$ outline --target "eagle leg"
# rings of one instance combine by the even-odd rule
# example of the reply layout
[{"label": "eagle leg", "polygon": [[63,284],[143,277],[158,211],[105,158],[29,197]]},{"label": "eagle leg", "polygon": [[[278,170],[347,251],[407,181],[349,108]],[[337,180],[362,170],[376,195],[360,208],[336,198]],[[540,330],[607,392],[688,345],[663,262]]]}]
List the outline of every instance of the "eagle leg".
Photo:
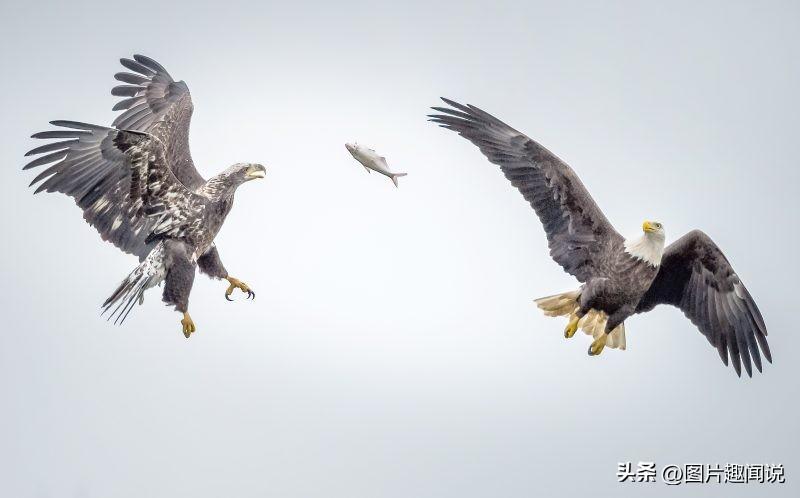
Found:
[{"label": "eagle leg", "polygon": [[565,329],[564,334],[565,338],[572,338],[578,329],[578,325],[581,318],[577,313],[570,315],[570,319]]},{"label": "eagle leg", "polygon": [[184,242],[176,240],[167,240],[164,244],[167,269],[162,299],[166,303],[175,307],[175,310],[184,314],[181,323],[184,336],[188,338],[197,329],[188,313],[189,299],[195,275],[195,265],[190,256],[194,250],[191,246]]},{"label": "eagle leg", "polygon": [[225,293],[225,298],[230,301],[234,301],[230,297],[236,288],[247,294],[247,299],[255,299],[255,293],[243,282],[233,277],[228,276],[225,280],[228,280],[230,284],[227,289]]},{"label": "eagle leg", "polygon": [[606,344],[608,334],[603,333],[593,341],[589,348],[588,353],[591,356],[599,355],[603,350]]},{"label": "eagle leg", "polygon": [[192,333],[196,331],[196,327],[188,312],[183,312],[183,318],[181,321],[184,336],[188,339]]},{"label": "eagle leg", "polygon": [[[619,326],[623,324],[625,319],[631,314],[632,310],[631,306],[625,305],[608,316],[604,320],[601,327],[602,331],[593,342],[589,348],[588,353],[591,356],[599,355],[603,350],[607,343],[609,335]],[[613,339],[610,347],[620,347]]]}]

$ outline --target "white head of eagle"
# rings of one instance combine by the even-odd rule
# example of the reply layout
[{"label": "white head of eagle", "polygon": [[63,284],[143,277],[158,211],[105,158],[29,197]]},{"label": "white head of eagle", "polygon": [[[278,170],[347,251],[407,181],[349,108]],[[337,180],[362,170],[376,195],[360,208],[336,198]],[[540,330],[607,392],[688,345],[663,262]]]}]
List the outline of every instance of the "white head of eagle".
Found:
[{"label": "white head of eagle", "polygon": [[651,265],[656,267],[660,266],[665,244],[665,231],[663,226],[660,222],[650,221],[644,221],[642,226],[643,234],[639,237],[628,239],[624,242],[625,251],[633,257],[646,262]]}]

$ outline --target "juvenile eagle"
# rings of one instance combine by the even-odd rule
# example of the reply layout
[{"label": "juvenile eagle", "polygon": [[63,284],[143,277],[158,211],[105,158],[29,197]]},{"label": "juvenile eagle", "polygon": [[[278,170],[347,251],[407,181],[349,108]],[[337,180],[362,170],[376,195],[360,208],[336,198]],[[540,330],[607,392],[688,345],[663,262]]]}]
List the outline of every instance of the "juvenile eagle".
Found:
[{"label": "juvenile eagle", "polygon": [[751,359],[758,370],[762,371],[761,352],[768,361],[772,362],[764,321],[752,297],[716,244],[704,232],[693,230],[665,248],[665,230],[661,223],[645,220],[641,237],[625,239],[613,228],[572,169],[540,144],[478,108],[443,99],[451,108],[433,107],[439,114],[430,115],[431,121],[458,133],[475,144],[492,163],[499,165],[505,175],[531,205],[544,226],[552,258],[582,283],[578,290],[535,300],[547,316],[569,316],[565,337],[571,338],[579,328],[595,337],[588,351],[590,355],[599,355],[605,346],[625,349],[625,320],[631,315],[649,311],[659,304],[675,305],[694,323],[716,349],[726,366],[731,358],[736,373],[740,376],[742,362],[748,375],[752,376]]},{"label": "juvenile eagle", "polygon": [[125,111],[115,119],[111,128],[73,121],[51,121],[59,129],[33,134],[35,139],[65,139],[40,146],[28,152],[26,156],[40,155],[22,169],[47,166],[29,185],[38,185],[35,191],[61,192],[70,196],[83,211],[85,220],[97,229],[103,239],[111,242],[123,251],[138,256],[140,263],[103,304],[103,313],[110,311],[109,317],[121,324],[137,302],[141,304],[146,290],[164,281],[163,301],[183,314],[182,331],[187,338],[197,329],[188,312],[188,303],[196,266],[210,277],[227,280],[226,300],[237,287],[253,299],[255,294],[245,283],[229,275],[220,259],[214,240],[232,206],[235,190],[246,181],[265,177],[265,168],[258,164],[236,164],[206,181],[196,170],[189,151],[188,135],[193,106],[187,85],[182,81],[176,82],[160,64],[146,56],[134,55],[133,59],[120,59],[121,64],[130,71],[117,73],[115,79],[126,84],[113,87],[111,95],[123,97],[112,109]]}]

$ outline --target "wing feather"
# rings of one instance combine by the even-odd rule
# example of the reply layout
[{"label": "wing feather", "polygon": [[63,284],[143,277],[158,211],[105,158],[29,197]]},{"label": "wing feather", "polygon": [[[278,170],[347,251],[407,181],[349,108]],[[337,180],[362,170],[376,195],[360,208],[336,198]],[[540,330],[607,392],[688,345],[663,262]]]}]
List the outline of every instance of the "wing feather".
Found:
[{"label": "wing feather", "polygon": [[[131,108],[134,105],[139,103],[141,99],[134,97],[128,98],[120,101],[115,104],[112,108],[113,111],[124,110]],[[113,95],[113,89],[112,92]]]},{"label": "wing feather", "polygon": [[25,157],[52,151],[67,149],[71,146],[77,144],[78,140],[77,139],[73,140],[69,140],[47,144],[35,148],[29,151],[25,155]]},{"label": "wing feather", "polygon": [[123,58],[119,60],[121,64],[128,69],[137,73],[141,74],[146,77],[151,77],[155,75],[155,71],[148,68],[142,64],[133,60]]},{"label": "wing feather", "polygon": [[72,138],[79,138],[82,136],[87,136],[91,133],[86,133],[64,130],[50,130],[52,131],[39,132],[32,135],[31,134],[31,138],[40,139],[49,139]]},{"label": "wing feather", "polygon": [[113,96],[128,97],[133,97],[140,91],[140,87],[136,85],[119,85],[112,88],[111,93]]},{"label": "wing feather", "polygon": [[168,73],[164,67],[153,59],[143,55],[136,54],[134,56],[134,60],[154,71],[168,76],[169,77]]},{"label": "wing feather", "polygon": [[145,84],[149,80],[144,76],[126,72],[119,72],[114,75],[115,79],[121,82],[126,83],[133,85],[141,85]]},{"label": "wing feather", "polygon": [[649,311],[659,304],[668,304],[678,307],[699,329],[717,350],[722,361],[727,366],[730,359],[736,372],[740,377],[743,366],[748,376],[752,376],[752,366],[762,372],[762,356],[772,363],[772,358],[766,337],[767,331],[761,314],[754,300],[718,246],[703,232],[695,230],[685,235],[666,248],[659,271],[650,288],[638,304],[637,313]]},{"label": "wing feather", "polygon": [[441,99],[451,107],[432,107],[441,114],[429,115],[432,121],[447,129],[455,131],[479,147],[482,153],[493,163],[499,165],[505,176],[522,194],[534,209],[545,229],[552,258],[568,272],[583,282],[600,273],[609,260],[608,254],[622,246],[623,240],[596,204],[573,170],[565,163],[538,143],[482,110],[472,105],[463,105],[447,99]]},{"label": "wing feather", "polygon": [[59,151],[47,154],[29,162],[22,168],[25,170],[36,167],[56,161],[60,161],[62,159],[68,154],[68,150],[59,150]]},{"label": "wing feather", "polygon": [[115,79],[127,84],[113,87],[112,95],[123,97],[112,109],[125,111],[113,121],[113,126],[122,129],[147,132],[160,140],[164,147],[167,163],[178,180],[190,189],[195,190],[206,182],[195,168],[189,149],[188,136],[193,108],[191,97],[187,85],[182,81],[175,81],[162,65],[151,58],[137,54],[131,59],[120,59],[121,64],[133,73],[123,72],[115,74]]},{"label": "wing feather", "polygon": [[[109,128],[70,121],[52,121],[62,129],[34,134],[36,138],[69,138],[70,140],[33,148],[26,156],[38,156],[23,167],[28,169],[46,166],[30,183],[36,186],[35,194],[42,191],[60,192],[72,197],[84,213],[84,219],[97,229],[103,239],[111,242],[124,251],[145,258],[152,246],[150,236],[155,226],[168,227],[168,232],[179,230],[186,217],[182,213],[187,203],[198,202],[199,197],[182,184],[168,167],[163,146],[158,139],[149,134]],[[155,219],[146,212],[159,212]],[[132,184],[139,186],[133,193]],[[50,152],[57,145],[59,150]],[[169,203],[169,210],[163,207]]]}]

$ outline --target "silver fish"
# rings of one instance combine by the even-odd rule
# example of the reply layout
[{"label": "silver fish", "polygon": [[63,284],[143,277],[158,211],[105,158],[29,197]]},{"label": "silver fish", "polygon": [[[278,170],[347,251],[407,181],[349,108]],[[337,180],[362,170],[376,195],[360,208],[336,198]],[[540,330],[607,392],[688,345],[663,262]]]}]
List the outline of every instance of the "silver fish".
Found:
[{"label": "silver fish", "polygon": [[402,176],[406,176],[408,173],[394,173],[390,171],[387,163],[385,157],[378,155],[376,151],[361,145],[357,144],[346,143],[345,146],[355,159],[364,166],[367,171],[373,170],[390,178],[396,187],[399,187],[397,179]]}]

